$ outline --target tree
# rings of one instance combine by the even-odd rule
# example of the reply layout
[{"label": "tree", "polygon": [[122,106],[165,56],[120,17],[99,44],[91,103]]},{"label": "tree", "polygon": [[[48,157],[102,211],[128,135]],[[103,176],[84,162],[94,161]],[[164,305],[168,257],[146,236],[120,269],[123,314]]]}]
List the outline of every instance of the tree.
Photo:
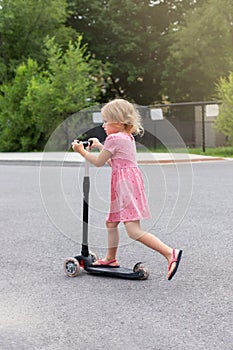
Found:
[{"label": "tree", "polygon": [[140,104],[148,104],[161,99],[161,79],[162,73],[165,68],[164,63],[167,57],[169,44],[172,39],[167,36],[170,26],[175,23],[178,24],[183,23],[184,15],[190,7],[197,3],[197,1],[185,0],[166,0],[162,1],[142,0],[94,0],[90,2],[84,0],[68,1],[72,13],[68,23],[79,32],[83,33],[84,39],[89,45],[90,50],[98,59],[111,64],[111,74],[109,78],[111,84],[106,99],[117,96],[121,96],[126,97]]},{"label": "tree", "polygon": [[0,96],[0,122],[1,128],[0,151],[24,151],[41,150],[54,129],[70,115],[92,104],[97,100],[102,88],[103,74],[102,62],[92,59],[86,55],[87,45],[81,45],[81,38],[80,36],[75,44],[70,43],[67,49],[64,53],[60,46],[56,44],[54,39],[47,39],[45,46],[45,54],[47,58],[47,69],[41,68],[35,60],[29,59],[17,68],[15,78],[9,83],[3,84],[1,88],[2,96]]},{"label": "tree", "polygon": [[233,72],[231,72],[227,78],[220,78],[219,82],[217,86],[217,92],[219,99],[223,102],[220,106],[220,112],[218,118],[217,116],[216,125],[217,129],[221,131],[227,136],[230,143],[233,144]]},{"label": "tree", "polygon": [[207,100],[213,98],[215,91],[215,85],[220,76],[226,76],[233,67],[233,2],[230,0],[223,0],[220,2],[217,0],[209,0],[200,3],[187,13],[185,17],[185,23],[175,28],[171,29],[170,36],[173,42],[169,50],[169,54],[166,60],[163,78],[164,94],[168,95],[172,101]]},{"label": "tree", "polygon": [[70,27],[66,26],[66,21],[69,14],[67,8],[67,4],[66,0],[40,0],[36,1],[32,0],[16,0],[12,1],[8,0],[1,0],[0,13],[0,83],[12,78],[16,67],[21,63],[26,61],[28,57],[36,60],[39,64],[43,64],[44,56],[42,50],[43,42],[46,36],[55,37],[57,43],[66,47],[70,39],[78,36]]},{"label": "tree", "polygon": [[22,106],[22,102],[26,93],[28,83],[32,78],[38,74],[38,67],[37,63],[29,59],[27,65],[23,63],[18,67],[14,81],[11,83],[6,83],[1,86],[0,105],[0,131],[1,135],[0,142],[0,151],[8,151],[27,150],[27,145],[25,148],[25,144],[29,138],[31,144],[39,144],[40,133],[32,132],[35,128],[34,121],[32,120],[30,112]]}]

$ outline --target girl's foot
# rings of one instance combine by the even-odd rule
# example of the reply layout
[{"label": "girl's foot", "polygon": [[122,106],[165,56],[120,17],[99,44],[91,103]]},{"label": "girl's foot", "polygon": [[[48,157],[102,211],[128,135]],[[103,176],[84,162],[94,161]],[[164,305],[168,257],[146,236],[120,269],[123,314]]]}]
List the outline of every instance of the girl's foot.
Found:
[{"label": "girl's foot", "polygon": [[168,267],[168,272],[167,276],[168,280],[171,280],[173,278],[177,271],[182,255],[182,250],[174,249],[172,251],[172,256],[169,262]]},{"label": "girl's foot", "polygon": [[114,267],[118,267],[120,266],[117,260],[115,259],[111,259],[103,258],[105,259],[100,259],[96,261],[91,265],[96,266],[103,266]]}]

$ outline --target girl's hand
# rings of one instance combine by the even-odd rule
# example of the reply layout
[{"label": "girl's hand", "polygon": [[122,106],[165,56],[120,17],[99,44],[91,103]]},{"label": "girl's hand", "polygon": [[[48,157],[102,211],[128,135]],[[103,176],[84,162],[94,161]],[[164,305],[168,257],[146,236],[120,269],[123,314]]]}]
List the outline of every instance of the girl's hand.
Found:
[{"label": "girl's hand", "polygon": [[100,142],[98,138],[91,138],[87,140],[90,141],[88,142],[92,141],[92,143],[90,147],[90,149],[97,148],[101,151],[103,147],[103,146]]},{"label": "girl's hand", "polygon": [[72,147],[73,151],[77,152],[81,154],[83,153],[84,149],[84,147],[81,141],[77,140],[74,140],[72,143]]}]

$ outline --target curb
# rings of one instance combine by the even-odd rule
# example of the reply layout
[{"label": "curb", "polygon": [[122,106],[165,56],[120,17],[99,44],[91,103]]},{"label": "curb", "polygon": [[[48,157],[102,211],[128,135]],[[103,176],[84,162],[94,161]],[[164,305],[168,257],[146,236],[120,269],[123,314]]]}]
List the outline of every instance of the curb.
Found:
[{"label": "curb", "polygon": [[140,160],[139,159],[138,164],[174,164],[178,163],[201,162],[221,161],[226,160],[226,158],[223,158],[217,157],[215,158],[207,158],[183,159],[179,159],[155,160]]},{"label": "curb", "polygon": [[[40,165],[49,166],[60,166],[64,167],[75,166],[84,166],[84,162],[78,161],[77,162],[71,161],[55,161],[57,160],[51,161],[25,160],[0,160],[0,165],[9,165],[30,166],[42,166]],[[196,158],[198,159],[185,159],[171,160],[173,159],[167,160],[139,160],[136,162],[140,165],[159,165],[180,164],[185,163],[183,164],[192,163],[196,163],[213,162],[218,161],[231,160],[232,159],[222,158],[216,158],[210,159],[206,158],[202,159],[200,158]]]},{"label": "curb", "polygon": [[[39,166],[43,165],[48,166],[80,166],[84,164],[84,159],[80,155],[72,153],[57,152],[47,153],[33,153],[0,153],[0,165],[32,165]],[[208,162],[229,160],[233,160],[233,158],[229,158],[206,156],[201,156],[193,154],[173,153],[175,154],[165,153],[143,153],[137,152],[137,160],[138,164],[168,164],[189,163]]]}]

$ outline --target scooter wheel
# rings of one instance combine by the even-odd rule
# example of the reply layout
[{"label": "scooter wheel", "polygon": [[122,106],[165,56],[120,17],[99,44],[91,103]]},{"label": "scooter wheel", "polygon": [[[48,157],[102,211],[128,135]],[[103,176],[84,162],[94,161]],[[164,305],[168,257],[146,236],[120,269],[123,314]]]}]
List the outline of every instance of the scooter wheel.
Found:
[{"label": "scooter wheel", "polygon": [[75,277],[79,274],[81,270],[80,269],[80,265],[77,259],[73,258],[67,258],[64,263],[64,270],[65,274],[69,277]]},{"label": "scooter wheel", "polygon": [[133,269],[134,272],[138,272],[140,271],[141,273],[139,277],[139,279],[144,280],[148,278],[150,274],[149,269],[141,262],[137,263],[136,263]]},{"label": "scooter wheel", "polygon": [[93,263],[97,261],[98,259],[98,258],[97,254],[91,251],[89,251],[89,255],[91,258]]}]

